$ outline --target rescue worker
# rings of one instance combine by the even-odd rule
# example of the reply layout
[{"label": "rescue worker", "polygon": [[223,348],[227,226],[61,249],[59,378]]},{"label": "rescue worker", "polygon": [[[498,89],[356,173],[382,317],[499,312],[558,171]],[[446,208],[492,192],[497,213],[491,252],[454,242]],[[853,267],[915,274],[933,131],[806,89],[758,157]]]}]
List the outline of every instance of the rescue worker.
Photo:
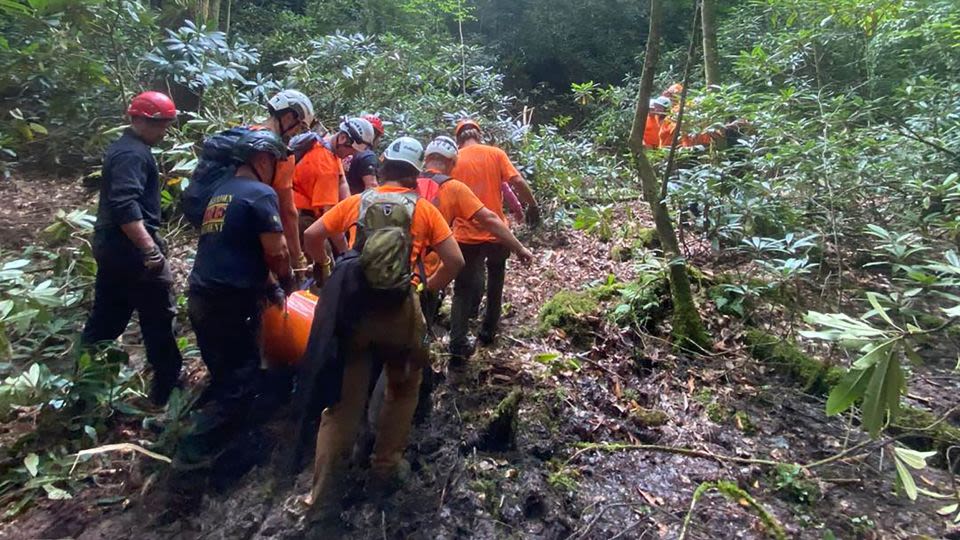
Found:
[{"label": "rescue worker", "polygon": [[253,411],[252,402],[258,391],[261,365],[259,335],[262,306],[265,300],[282,305],[285,297],[296,289],[281,220],[278,194],[268,185],[288,155],[287,145],[272,130],[250,131],[236,143],[232,153],[237,166],[235,177],[224,182],[212,196],[205,212],[193,269],[189,277],[189,315],[203,360],[210,374],[206,403],[196,416],[194,426],[179,444],[176,463],[179,468],[188,469],[209,465],[227,446],[232,437],[245,427]]},{"label": "rescue worker", "polygon": [[364,115],[363,119],[367,120],[374,129],[374,140],[362,150],[358,152],[350,158],[346,173],[347,181],[351,195],[360,193],[367,189],[378,187],[377,176],[377,170],[379,166],[379,160],[375,150],[379,145],[380,140],[384,134],[383,124],[380,118],[374,115]]},{"label": "rescue worker", "polygon": [[[321,216],[339,202],[351,195],[343,169],[342,160],[357,153],[368,149],[374,143],[375,131],[370,122],[363,118],[355,117],[345,119],[339,126],[338,131],[320,140],[309,149],[297,163],[293,178],[293,189],[296,208],[299,212],[298,232],[301,234]],[[329,263],[326,267],[318,263],[318,259],[312,259],[315,264],[314,277],[320,285],[333,268],[329,258],[325,258]],[[333,236],[330,241],[339,254],[347,249],[342,236]]]},{"label": "rescue worker", "polygon": [[[360,302],[363,314],[351,321],[345,344],[340,348],[345,356],[339,401],[323,410],[318,431],[312,491],[307,501],[311,506],[310,519],[317,520],[336,515],[344,479],[344,463],[348,457],[360,427],[368,397],[371,377],[371,353],[383,361],[386,380],[386,390],[377,423],[376,439],[371,458],[371,489],[386,489],[404,474],[409,466],[402,461],[417,400],[422,368],[429,361],[425,343],[425,324],[418,297],[411,283],[407,291],[393,297],[388,305],[380,305],[376,294],[368,298],[370,303]],[[390,144],[384,152],[380,175],[383,184],[373,190],[347,198],[321,217],[305,232],[305,245],[309,254],[321,261],[327,256],[323,248],[326,238],[345,233],[361,220],[361,204],[373,191],[377,195],[415,193],[423,147],[414,139],[401,137]],[[449,227],[440,212],[426,200],[417,197],[410,223],[412,246],[409,258],[411,272],[428,247],[436,252],[441,265],[426,281],[427,290],[438,291],[447,285],[463,266],[463,258]],[[349,266],[338,265],[338,274]],[[356,309],[359,302],[346,300]]]},{"label": "rescue worker", "polygon": [[[314,109],[311,100],[299,91],[287,89],[276,94],[268,102],[269,117],[263,125],[250,127],[254,129],[266,129],[279,136],[286,145],[293,137],[312,128],[315,123]],[[281,221],[291,259],[298,268],[306,265],[300,241],[299,215],[294,192],[294,172],[296,164],[295,157],[291,155],[279,163],[273,177],[268,183],[278,194]]]},{"label": "rescue worker", "polygon": [[167,261],[165,244],[159,233],[161,213],[160,197],[161,185],[157,165],[150,149],[163,139],[167,129],[177,116],[175,105],[169,97],[159,92],[144,92],[133,98],[127,110],[131,122],[121,137],[108,147],[104,159],[93,245],[97,268],[94,303],[81,336],[81,343],[86,346],[114,340],[124,332],[135,309],[138,313],[147,359],[153,370],[149,398],[157,406],[165,405],[178,382],[182,361],[172,328],[176,312],[172,291],[173,278]]},{"label": "rescue worker", "polygon": [[[418,180],[419,194],[437,207],[449,225],[453,226],[456,220],[473,221],[483,230],[488,232],[520,259],[523,264],[528,265],[532,262],[533,256],[514,235],[502,219],[495,213],[487,208],[467,185],[451,176],[458,159],[458,148],[455,141],[449,137],[439,136],[429,143],[426,149],[423,170]],[[439,262],[433,253],[424,258],[426,275],[430,275],[437,269]],[[435,309],[436,298],[429,300],[428,304]],[[436,314],[432,311],[428,316],[428,321]]]},{"label": "rescue worker", "polygon": [[[658,120],[656,133],[657,143],[653,144],[653,135],[651,123],[651,118],[649,114],[644,136],[644,144],[654,148],[664,148],[668,149],[672,146],[677,127],[675,121],[667,115],[667,107],[672,106],[673,114],[679,114],[679,102],[683,89],[683,84],[675,83],[662,93],[661,97],[651,100],[651,114],[655,114]],[[710,129],[697,133],[682,133],[677,144],[682,148],[690,148],[698,146],[706,147],[716,142],[729,139],[738,135],[747,122],[743,120],[735,120],[725,124],[720,129]],[[653,107],[656,101],[657,109]]]},{"label": "rescue worker", "polygon": [[[497,332],[501,311],[506,262],[509,252],[504,244],[475,220],[458,219],[455,223],[455,235],[465,259],[465,268],[457,277],[454,287],[449,350],[453,367],[461,364],[473,354],[475,347],[468,339],[468,322],[486,291],[487,301],[486,312],[477,338],[484,346],[493,343]],[[503,198],[501,184],[506,181],[515,189],[520,200],[526,205],[527,222],[539,222],[539,210],[529,186],[502,149],[482,143],[482,133],[478,123],[471,119],[463,119],[456,126],[455,135],[459,148],[459,155],[451,174],[469,187],[481,202],[501,220],[506,222],[503,212]],[[486,267],[486,287],[484,287],[484,267]]]},{"label": "rescue worker", "polygon": [[650,100],[647,118],[644,131],[643,142],[646,147],[653,149],[661,147],[660,133],[661,127],[671,103],[669,97],[660,96]]},{"label": "rescue worker", "polygon": [[[450,176],[458,159],[458,148],[454,140],[446,136],[439,136],[429,143],[426,149],[423,171],[418,181],[420,195],[435,205],[440,211],[447,223],[452,226],[456,220],[473,221],[483,230],[492,234],[504,246],[516,255],[524,265],[530,265],[534,256],[514,235],[500,217],[485,206],[465,184]],[[430,404],[429,397],[432,390],[432,367],[426,366],[424,371],[416,417],[418,421],[428,414]],[[426,290],[420,296],[428,326],[432,324],[439,310],[442,299],[438,292]],[[432,252],[423,257],[426,276],[433,274],[439,266],[438,256]]]}]

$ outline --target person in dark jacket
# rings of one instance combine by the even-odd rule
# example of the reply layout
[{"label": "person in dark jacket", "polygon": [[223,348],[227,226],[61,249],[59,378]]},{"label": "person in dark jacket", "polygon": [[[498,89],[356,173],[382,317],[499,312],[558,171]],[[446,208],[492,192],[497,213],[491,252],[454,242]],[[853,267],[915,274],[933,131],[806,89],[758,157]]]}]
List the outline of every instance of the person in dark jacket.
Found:
[{"label": "person in dark jacket", "polygon": [[377,175],[380,163],[375,151],[384,133],[383,122],[378,116],[369,114],[362,117],[372,124],[375,136],[373,142],[351,157],[346,172],[346,177],[351,195],[359,194],[368,189],[374,188],[379,185]]},{"label": "person in dark jacket", "polygon": [[206,402],[195,417],[194,427],[179,445],[175,466],[186,469],[210,465],[236,435],[251,423],[255,407],[253,403],[260,386],[260,346],[258,337],[264,300],[281,305],[295,289],[289,253],[283,232],[278,196],[269,184],[279,163],[287,158],[288,149],[278,136],[267,130],[251,131],[239,140],[233,150],[238,167],[234,178],[226,180],[211,197],[202,224],[195,263],[189,278],[189,297],[188,310],[203,360],[210,374],[209,385],[205,393]]},{"label": "person in dark jacket", "polygon": [[178,381],[182,360],[173,332],[173,322],[176,312],[171,290],[173,280],[165,255],[166,249],[159,232],[161,215],[160,200],[161,185],[157,165],[149,149],[161,141],[177,114],[173,100],[160,92],[144,92],[133,99],[127,109],[131,124],[119,139],[109,146],[104,157],[98,209],[93,242],[93,253],[98,264],[94,304],[81,336],[81,343],[86,347],[115,340],[124,332],[135,309],[138,313],[148,362],[153,370],[150,394],[151,401],[158,406],[165,405]]}]

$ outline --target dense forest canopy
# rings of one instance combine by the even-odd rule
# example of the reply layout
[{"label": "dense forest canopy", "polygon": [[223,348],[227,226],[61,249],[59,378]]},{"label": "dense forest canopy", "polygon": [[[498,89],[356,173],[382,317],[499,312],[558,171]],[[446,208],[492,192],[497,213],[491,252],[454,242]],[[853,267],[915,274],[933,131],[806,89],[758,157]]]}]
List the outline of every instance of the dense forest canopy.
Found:
[{"label": "dense forest canopy", "polygon": [[[74,345],[91,299],[96,267],[90,245],[104,148],[122,132],[126,103],[142,90],[160,90],[172,96],[181,115],[154,152],[161,172],[164,230],[182,278],[197,252],[179,203],[206,136],[265,119],[267,99],[285,87],[306,92],[324,129],[334,130],[343,117],[375,112],[386,125],[385,142],[403,134],[427,142],[468,116],[481,122],[486,139],[505,150],[531,186],[545,218],[538,228],[519,227],[538,259],[530,271],[511,265],[507,285],[509,333],[474,372],[484,391],[454,395],[420,436],[434,444],[442,470],[418,469],[418,488],[443,494],[388,531],[398,537],[437,530],[440,513],[466,515],[444,532],[485,537],[526,536],[535,520],[548,538],[637,537],[647,529],[668,537],[924,538],[955,534],[958,427],[957,372],[960,335],[960,8],[956,0],[362,0],[0,0],[0,195],[11,202],[0,214],[0,508],[15,534],[57,515],[50,501],[105,508],[133,497],[129,489],[82,499],[108,468],[153,475],[174,448],[193,402],[179,396],[162,416],[130,404],[145,393],[141,353],[127,343],[95,358]],[[528,386],[516,454],[461,455],[460,436],[500,411],[498,404],[515,384]],[[78,451],[129,442],[148,455],[135,466]],[[197,373],[204,373],[184,314],[177,344]],[[350,518],[360,535],[381,537],[380,510]],[[226,521],[249,508],[225,495],[239,510],[214,507]],[[670,128],[645,138],[656,117]],[[689,466],[693,483],[675,475]],[[122,517],[101,526],[129,527]]]}]

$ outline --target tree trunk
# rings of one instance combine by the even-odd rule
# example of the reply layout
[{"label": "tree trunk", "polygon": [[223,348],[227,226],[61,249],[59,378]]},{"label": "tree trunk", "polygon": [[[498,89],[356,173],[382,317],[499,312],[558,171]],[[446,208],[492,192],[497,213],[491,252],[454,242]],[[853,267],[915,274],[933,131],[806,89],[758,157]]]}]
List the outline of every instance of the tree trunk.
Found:
[{"label": "tree trunk", "polygon": [[719,57],[717,47],[716,6],[715,0],[701,0],[701,13],[703,41],[704,60],[705,80],[708,90],[712,87],[720,85],[720,78]]},{"label": "tree trunk", "polygon": [[708,348],[711,340],[703,328],[693,297],[685,262],[681,255],[678,242],[666,204],[660,194],[663,180],[658,177],[646,156],[643,145],[643,137],[659,52],[661,13],[661,0],[651,0],[650,28],[634,119],[628,143],[636,164],[644,197],[650,206],[658,236],[665,255],[670,261],[670,282],[673,305],[673,335],[675,347]]},{"label": "tree trunk", "polygon": [[207,20],[208,28],[212,31],[220,30],[220,22],[221,0],[209,0],[207,11]]}]

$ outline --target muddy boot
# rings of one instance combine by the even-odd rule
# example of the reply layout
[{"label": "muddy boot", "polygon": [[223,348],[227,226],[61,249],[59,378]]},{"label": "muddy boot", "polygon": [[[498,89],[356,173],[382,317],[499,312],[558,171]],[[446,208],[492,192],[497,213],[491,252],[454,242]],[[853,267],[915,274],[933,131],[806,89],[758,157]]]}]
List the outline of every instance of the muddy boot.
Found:
[{"label": "muddy boot", "polygon": [[452,369],[460,369],[465,368],[467,361],[474,353],[476,348],[475,343],[469,341],[463,345],[451,345],[449,349],[450,358],[449,361],[449,367]]}]

